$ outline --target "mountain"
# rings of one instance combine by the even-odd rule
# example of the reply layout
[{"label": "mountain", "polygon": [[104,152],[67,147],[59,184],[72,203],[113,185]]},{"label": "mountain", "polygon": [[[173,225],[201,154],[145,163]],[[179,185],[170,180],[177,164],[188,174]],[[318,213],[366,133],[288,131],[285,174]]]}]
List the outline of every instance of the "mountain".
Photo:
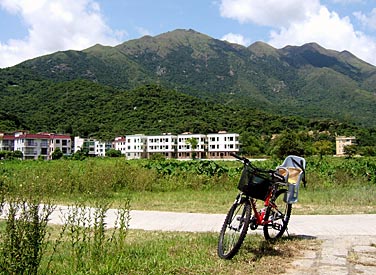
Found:
[{"label": "mountain", "polygon": [[[46,90],[53,94],[57,83],[65,83],[80,79],[89,81],[112,89],[133,90],[140,86],[155,83],[163,87],[201,99],[207,102],[214,102],[240,110],[261,110],[271,114],[301,116],[306,118],[323,119],[333,119],[369,127],[375,127],[376,123],[373,119],[376,115],[376,68],[346,51],[340,52],[326,49],[315,43],[298,46],[290,46],[280,49],[276,49],[262,42],[257,42],[247,47],[215,39],[193,30],[177,30],[154,36],[146,36],[139,39],[131,40],[114,47],[96,45],[83,51],[69,51],[59,52],[29,60],[11,68],[0,70],[0,87],[3,91],[0,95],[0,104],[5,100],[12,100],[12,90],[17,90],[17,96],[29,93],[26,88],[19,92],[20,88],[43,82]],[[25,102],[24,110],[37,106]],[[3,104],[8,107],[3,112],[16,111],[8,104]],[[99,103],[93,102],[93,108],[99,108]]]}]

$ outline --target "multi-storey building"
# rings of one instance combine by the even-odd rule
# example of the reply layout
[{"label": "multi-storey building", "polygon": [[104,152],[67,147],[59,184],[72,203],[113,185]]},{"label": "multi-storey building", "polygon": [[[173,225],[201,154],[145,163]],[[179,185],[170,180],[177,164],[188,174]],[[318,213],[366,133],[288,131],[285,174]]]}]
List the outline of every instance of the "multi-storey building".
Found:
[{"label": "multi-storey building", "polygon": [[63,154],[64,155],[71,155],[72,151],[72,142],[71,137],[70,135],[52,134],[48,134],[50,135],[50,139],[49,154],[51,155],[55,150],[55,149],[59,148]]},{"label": "multi-storey building", "polygon": [[356,143],[356,137],[352,136],[351,137],[341,136],[337,136],[336,139],[336,155],[339,156],[344,156],[345,152],[345,147],[351,145],[355,145]]},{"label": "multi-storey building", "polygon": [[[196,159],[197,158],[201,159],[206,158],[207,144],[207,139],[206,135],[200,134],[184,133],[182,134],[177,136],[177,147],[178,159],[192,159],[194,154]],[[195,146],[195,148],[192,147],[193,143]],[[195,138],[195,141],[191,140]]]},{"label": "multi-storey building", "polygon": [[95,156],[99,156],[102,157],[106,156],[106,151],[107,151],[112,148],[112,143],[110,142],[104,142],[95,140],[94,143],[95,152]]},{"label": "multi-storey building", "polygon": [[13,134],[8,134],[0,133],[0,150],[4,150],[13,151],[18,150],[22,152],[25,159],[36,159],[39,157],[46,159],[51,159],[52,153],[58,148],[62,151],[64,155],[69,155],[73,152],[84,151],[90,156],[105,156],[107,150],[113,148],[120,151],[127,159],[132,159],[149,158],[156,154],[160,154],[167,158],[192,159],[194,154],[196,158],[203,159],[223,159],[230,158],[230,152],[239,152],[239,134],[223,132],[208,135],[200,134],[185,133],[178,135],[167,134],[151,136],[146,136],[141,134],[115,138],[114,143],[103,142],[92,139],[87,139],[78,137],[74,137],[73,145],[70,135],[63,135],[47,133],[30,134],[26,132],[18,132]]},{"label": "multi-storey building", "polygon": [[122,137],[116,137],[113,142],[113,148],[116,150],[120,151],[122,155],[125,155],[126,151],[126,137],[120,136]]},{"label": "multi-storey building", "polygon": [[92,139],[81,138],[79,137],[74,137],[74,153],[79,152],[77,151],[82,151],[86,152],[89,156],[94,156],[96,155],[96,151],[95,144],[96,140]]},{"label": "multi-storey building", "polygon": [[177,148],[177,136],[170,134],[162,134],[164,135],[148,136],[147,137],[147,149],[146,147],[147,158],[149,158],[153,155],[157,154],[161,154],[167,158],[176,158]]},{"label": "multi-storey building", "polygon": [[233,133],[228,133],[223,131],[215,134],[209,134],[207,135],[208,143],[208,153],[207,158],[210,159],[222,159],[231,158],[230,153],[238,152],[240,144],[239,143],[239,134]]},{"label": "multi-storey building", "polygon": [[6,133],[0,133],[0,151],[14,151],[14,142],[15,138],[14,135],[4,134]]},{"label": "multi-storey building", "polygon": [[146,146],[147,138],[144,134],[140,134],[138,135],[130,135],[128,136],[115,138],[114,145],[114,149],[119,151],[124,155],[126,159],[136,159],[145,158],[146,156]]},{"label": "multi-storey building", "polygon": [[63,135],[46,133],[42,133],[32,134],[23,132],[19,132],[14,134],[14,151],[21,151],[23,155],[23,159],[38,159],[39,156],[45,159],[52,159],[52,154],[57,147],[66,155],[71,155],[71,137],[68,135]]},{"label": "multi-storey building", "polygon": [[82,151],[86,152],[89,156],[93,157],[98,156],[103,157],[106,155],[106,151],[112,148],[112,144],[109,142],[97,141],[99,140],[89,138],[89,139],[77,137],[74,137],[74,147],[73,151],[75,152]]}]

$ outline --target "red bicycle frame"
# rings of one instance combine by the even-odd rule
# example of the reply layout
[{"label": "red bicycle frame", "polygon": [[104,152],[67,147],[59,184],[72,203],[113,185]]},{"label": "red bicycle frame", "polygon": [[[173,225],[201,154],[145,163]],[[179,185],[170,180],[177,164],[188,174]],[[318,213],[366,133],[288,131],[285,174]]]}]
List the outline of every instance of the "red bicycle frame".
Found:
[{"label": "red bicycle frame", "polygon": [[[264,202],[264,208],[260,211],[257,210],[256,201],[255,199],[251,198],[250,201],[253,209],[254,217],[256,221],[255,224],[258,225],[265,225],[265,224],[264,218],[266,209],[270,204],[274,204],[271,206],[276,207],[276,206],[274,203],[270,202],[270,200],[274,192],[273,193],[274,188],[271,188]],[[272,221],[267,221],[267,223],[270,223]]]}]

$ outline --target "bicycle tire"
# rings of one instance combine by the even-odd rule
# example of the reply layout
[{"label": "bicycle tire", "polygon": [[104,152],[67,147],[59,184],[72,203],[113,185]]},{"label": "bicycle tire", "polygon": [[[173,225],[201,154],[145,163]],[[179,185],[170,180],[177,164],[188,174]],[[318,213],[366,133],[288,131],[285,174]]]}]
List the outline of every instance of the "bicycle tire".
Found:
[{"label": "bicycle tire", "polygon": [[248,199],[243,198],[240,202],[235,202],[231,207],[226,217],[219,236],[218,247],[217,251],[220,258],[225,259],[231,259],[236,255],[240,248],[244,240],[248,230],[252,211],[250,203]]},{"label": "bicycle tire", "polygon": [[265,213],[263,230],[264,236],[266,240],[271,240],[279,238],[283,235],[287,228],[291,213],[292,209],[292,204],[284,202],[284,196],[287,191],[286,189],[281,189],[276,192],[275,199],[270,202],[270,204],[267,208]]}]

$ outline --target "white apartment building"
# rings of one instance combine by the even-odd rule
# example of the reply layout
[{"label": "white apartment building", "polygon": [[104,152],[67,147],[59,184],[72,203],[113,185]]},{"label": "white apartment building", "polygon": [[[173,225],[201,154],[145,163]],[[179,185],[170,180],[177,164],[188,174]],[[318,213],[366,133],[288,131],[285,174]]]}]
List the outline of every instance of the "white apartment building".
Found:
[{"label": "white apartment building", "polygon": [[210,159],[224,159],[231,158],[230,153],[240,152],[239,151],[239,134],[233,133],[228,133],[223,131],[215,134],[208,134],[207,137],[208,143],[208,147],[207,152],[208,150],[207,158]]},{"label": "white apartment building", "polygon": [[106,155],[106,151],[112,148],[112,144],[108,142],[99,141],[95,139],[89,139],[77,137],[74,137],[74,147],[73,151],[76,152],[82,150],[88,153],[89,156],[96,156],[103,157]]},{"label": "white apartment building", "polygon": [[162,134],[164,135],[148,136],[147,137],[147,145],[146,152],[147,156],[145,157],[149,158],[153,155],[157,154],[161,154],[167,158],[176,158],[177,146],[177,136],[170,134]]},{"label": "white apartment building", "polygon": [[116,150],[120,151],[122,155],[125,155],[126,151],[126,137],[116,137],[113,142],[113,148]]},{"label": "white apartment building", "polygon": [[[207,136],[202,134],[201,134],[184,133],[177,136],[177,145],[178,159],[192,159],[192,155],[195,154],[195,158],[201,159],[206,158],[207,142]],[[197,144],[196,148],[192,148],[192,146],[189,141],[191,138],[196,139],[197,143]]]},{"label": "white apartment building", "polygon": [[49,148],[50,148],[49,153],[51,156],[52,152],[54,152],[56,148],[59,148],[63,155],[71,155],[72,146],[71,142],[71,137],[70,135],[50,134],[51,139],[50,140],[50,144]]},{"label": "white apartment building", "polygon": [[[155,154],[160,154],[167,158],[192,159],[194,153],[196,158],[203,159],[224,159],[231,158],[230,153],[239,151],[239,134],[223,132],[208,135],[200,134],[185,133],[178,135],[167,134],[150,136],[146,136],[141,134],[115,138],[113,143],[102,142],[94,139],[87,139],[78,137],[74,137],[73,144],[70,135],[63,135],[47,133],[30,134],[26,132],[20,132],[11,134],[0,133],[0,150],[6,150],[13,151],[18,150],[22,152],[25,159],[36,159],[41,156],[45,159],[52,159],[52,152],[58,148],[62,151],[64,155],[71,155],[72,151],[75,152],[82,150],[88,153],[89,156],[106,156],[106,150],[113,148],[120,151],[127,159],[134,159],[149,158]],[[198,142],[196,148],[193,149],[189,139],[194,139]]]},{"label": "white apartment building", "polygon": [[52,159],[52,154],[57,147],[66,155],[71,155],[71,137],[68,135],[64,135],[45,133],[32,134],[21,132],[14,134],[14,151],[21,151],[23,155],[23,159],[38,159],[38,157],[42,157],[47,160]]},{"label": "white apartment building", "polygon": [[0,133],[0,151],[14,151],[14,142],[15,138],[14,135],[4,134],[6,133]]},{"label": "white apartment building", "polygon": [[83,151],[87,152],[89,156],[96,156],[96,145],[95,147],[96,140],[94,139],[89,139],[77,137],[74,137],[74,153],[78,152],[79,151]]},{"label": "white apartment building", "polygon": [[108,142],[104,142],[95,140],[94,143],[95,152],[95,156],[105,157],[106,155],[106,151],[112,148],[112,144]]},{"label": "white apartment building", "polygon": [[114,145],[114,149],[119,151],[124,155],[126,159],[138,159],[145,158],[146,156],[146,146],[147,138],[144,134],[141,134],[137,135],[131,135],[123,137],[119,137],[115,138]]},{"label": "white apartment building", "polygon": [[337,136],[336,139],[336,155],[339,156],[344,156],[345,153],[344,150],[345,147],[351,145],[355,145],[356,143],[356,137],[352,136],[351,137],[341,136]]}]

